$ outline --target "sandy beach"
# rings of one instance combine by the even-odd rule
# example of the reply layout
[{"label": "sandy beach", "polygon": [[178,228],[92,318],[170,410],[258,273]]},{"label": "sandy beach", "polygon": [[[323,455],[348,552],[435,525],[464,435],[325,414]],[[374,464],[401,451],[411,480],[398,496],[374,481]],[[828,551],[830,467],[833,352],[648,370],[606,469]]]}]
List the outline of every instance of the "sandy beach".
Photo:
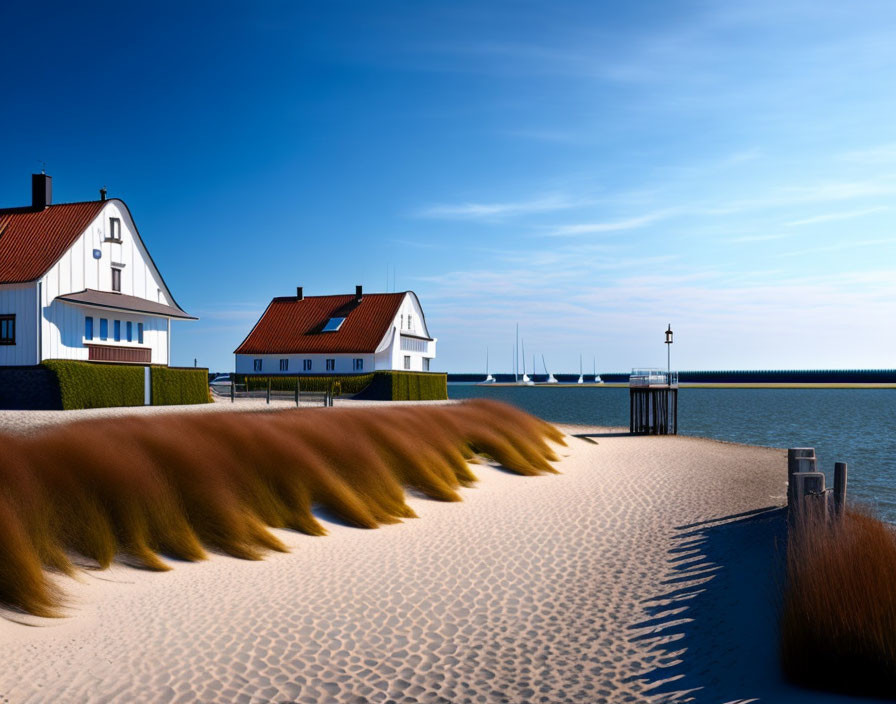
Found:
[{"label": "sandy beach", "polygon": [[252,563],[217,554],[200,563],[177,562],[169,573],[151,573],[116,563],[110,570],[82,572],[78,581],[60,576],[68,597],[65,619],[44,619],[8,612],[0,623],[1,702],[399,702],[844,701],[786,686],[777,671],[775,625],[775,559],[782,547],[786,452],[685,437],[633,437],[611,428],[560,426],[569,437],[553,476],[519,477],[484,463],[474,467],[480,483],[462,491],[463,503],[441,503],[412,495],[408,502],[420,517],[374,530],[354,529],[319,515],[331,534],[317,538],[282,530],[274,531],[292,551]]}]

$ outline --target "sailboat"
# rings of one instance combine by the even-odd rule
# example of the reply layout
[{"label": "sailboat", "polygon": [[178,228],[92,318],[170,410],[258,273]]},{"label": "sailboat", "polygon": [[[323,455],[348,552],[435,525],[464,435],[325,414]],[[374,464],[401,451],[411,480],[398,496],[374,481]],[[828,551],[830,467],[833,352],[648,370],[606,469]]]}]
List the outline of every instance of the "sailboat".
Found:
[{"label": "sailboat", "polygon": [[489,373],[489,359],[488,348],[487,346],[486,355],[486,376],[484,380],[479,383],[487,384],[496,382],[495,378]]},{"label": "sailboat", "polygon": [[527,385],[532,385],[533,383],[531,379],[527,376],[525,365],[525,352],[524,339],[522,342],[522,364],[523,366],[521,383]]},{"label": "sailboat", "polygon": [[578,384],[582,384],[584,383],[584,379],[582,369],[582,356],[580,353],[580,374],[576,383]]},{"label": "sailboat", "polygon": [[543,364],[547,378],[546,383],[550,384],[554,384],[558,383],[557,379],[555,378],[553,374],[548,372],[545,361],[544,355],[542,355]]},{"label": "sailboat", "polygon": [[596,369],[596,356],[594,359],[594,371],[593,369],[594,377],[594,383],[600,384],[604,383],[600,376],[597,374]]}]

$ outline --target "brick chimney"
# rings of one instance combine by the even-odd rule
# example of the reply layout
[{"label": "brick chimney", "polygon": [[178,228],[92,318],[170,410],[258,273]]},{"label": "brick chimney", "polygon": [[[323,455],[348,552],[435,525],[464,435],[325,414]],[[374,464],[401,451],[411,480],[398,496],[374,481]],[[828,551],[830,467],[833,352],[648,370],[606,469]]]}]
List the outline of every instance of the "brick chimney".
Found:
[{"label": "brick chimney", "polygon": [[296,288],[296,297],[299,301],[303,300],[303,287],[300,286]]},{"label": "brick chimney", "polygon": [[42,172],[39,174],[32,174],[32,208],[35,210],[42,210],[52,204],[52,177]]},{"label": "brick chimney", "polygon": [[362,300],[363,294],[363,289],[361,285],[356,285],[356,289],[355,298],[356,302],[360,302]]}]

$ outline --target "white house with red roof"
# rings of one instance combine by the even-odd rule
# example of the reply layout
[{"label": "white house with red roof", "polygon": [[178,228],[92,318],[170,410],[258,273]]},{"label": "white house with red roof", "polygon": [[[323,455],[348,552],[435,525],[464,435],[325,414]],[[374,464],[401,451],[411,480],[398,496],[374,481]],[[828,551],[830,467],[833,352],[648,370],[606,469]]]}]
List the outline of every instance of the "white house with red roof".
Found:
[{"label": "white house with red roof", "polygon": [[100,200],[65,204],[52,204],[52,178],[44,173],[32,175],[32,205],[0,210],[0,366],[31,366],[47,359],[62,359],[168,365],[170,358],[170,321],[191,318],[176,302],[142,240],[127,205],[117,198],[107,199],[103,188]]},{"label": "white house with red roof", "polygon": [[430,361],[436,357],[436,339],[430,336],[420,301],[414,292],[364,294],[360,285],[354,295],[303,296],[303,288],[297,288],[297,296],[274,298],[246,338],[235,351],[235,371],[240,374],[358,374],[382,370],[430,371]]}]

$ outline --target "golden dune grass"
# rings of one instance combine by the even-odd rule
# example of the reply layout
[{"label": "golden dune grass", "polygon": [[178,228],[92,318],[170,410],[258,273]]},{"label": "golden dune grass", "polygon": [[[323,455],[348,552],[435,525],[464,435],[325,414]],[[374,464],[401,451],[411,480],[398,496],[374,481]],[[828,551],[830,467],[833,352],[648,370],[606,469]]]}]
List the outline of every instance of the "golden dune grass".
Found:
[{"label": "golden dune grass", "polygon": [[316,536],[326,532],[311,512],[318,505],[351,525],[369,529],[415,515],[405,502],[404,487],[410,487],[436,500],[458,501],[457,487],[475,482],[468,463],[477,455],[489,456],[514,473],[532,475],[554,471],[549,462],[557,459],[545,440],[562,443],[562,434],[547,423],[505,404],[479,400],[452,406],[339,409],[261,413],[181,414],[73,422],[30,437],[2,436],[0,459],[0,604],[43,616],[57,615],[64,599],[45,573],[47,569],[73,574],[75,562],[91,561],[103,569],[119,558],[153,570],[168,570],[160,554],[191,561],[204,559],[206,547],[245,559],[259,559],[265,551],[286,549],[266,527],[284,527]]},{"label": "golden dune grass", "polygon": [[848,511],[842,520],[828,524],[819,519],[811,520],[805,528],[790,531],[787,554],[787,584],[784,597],[781,624],[781,651],[783,668],[789,677],[807,686],[857,694],[892,696],[896,693],[896,534],[891,527],[863,511]]}]

